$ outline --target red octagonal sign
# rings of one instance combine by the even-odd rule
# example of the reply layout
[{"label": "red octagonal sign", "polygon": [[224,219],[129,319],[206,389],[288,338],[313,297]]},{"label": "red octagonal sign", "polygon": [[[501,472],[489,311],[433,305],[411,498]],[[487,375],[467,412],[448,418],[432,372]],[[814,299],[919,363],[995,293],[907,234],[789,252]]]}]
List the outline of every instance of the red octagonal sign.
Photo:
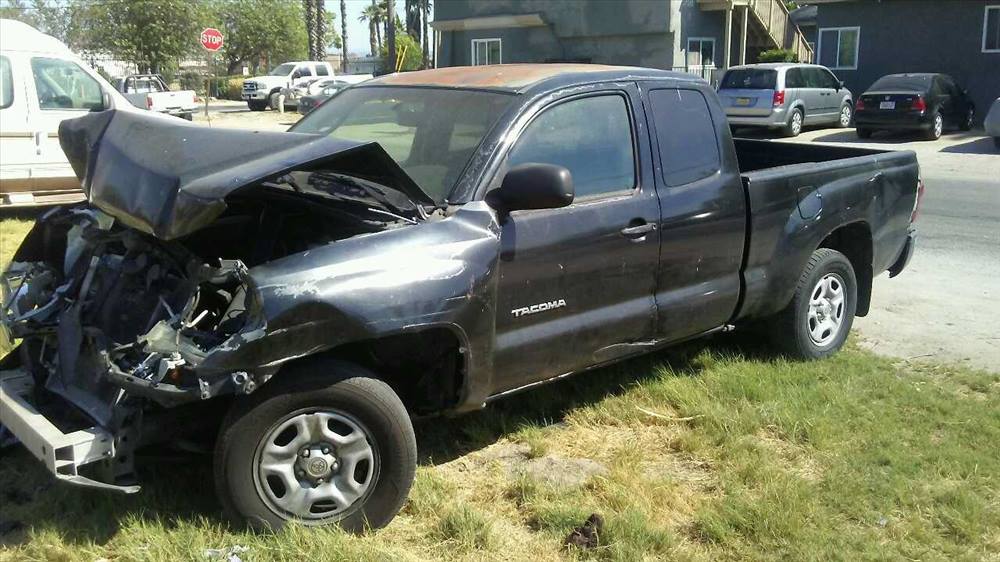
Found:
[{"label": "red octagonal sign", "polygon": [[223,45],[223,35],[217,28],[206,28],[201,32],[200,39],[201,44],[206,50],[214,52],[219,50]]}]

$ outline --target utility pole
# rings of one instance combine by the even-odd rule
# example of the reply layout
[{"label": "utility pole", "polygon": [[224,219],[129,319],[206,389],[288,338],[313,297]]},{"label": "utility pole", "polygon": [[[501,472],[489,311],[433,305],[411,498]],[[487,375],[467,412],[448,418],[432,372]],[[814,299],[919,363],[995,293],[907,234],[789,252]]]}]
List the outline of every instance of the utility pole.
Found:
[{"label": "utility pole", "polygon": [[395,25],[395,4],[394,0],[386,0],[386,6],[387,34],[388,57],[389,72],[396,72],[396,47],[395,34],[396,30]]}]

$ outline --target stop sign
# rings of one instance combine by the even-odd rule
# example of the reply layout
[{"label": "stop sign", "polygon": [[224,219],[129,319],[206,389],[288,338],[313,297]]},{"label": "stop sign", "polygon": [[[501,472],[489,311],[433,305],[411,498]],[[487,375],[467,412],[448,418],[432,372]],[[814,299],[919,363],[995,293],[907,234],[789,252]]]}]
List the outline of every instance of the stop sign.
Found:
[{"label": "stop sign", "polygon": [[200,35],[200,40],[201,44],[206,50],[214,52],[219,50],[223,45],[223,35],[217,28],[205,28]]}]

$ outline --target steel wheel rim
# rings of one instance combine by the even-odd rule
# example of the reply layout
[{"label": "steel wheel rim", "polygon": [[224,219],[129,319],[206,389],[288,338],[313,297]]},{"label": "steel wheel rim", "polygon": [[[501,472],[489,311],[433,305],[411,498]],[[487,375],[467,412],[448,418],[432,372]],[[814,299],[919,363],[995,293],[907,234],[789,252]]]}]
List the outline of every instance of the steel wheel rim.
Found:
[{"label": "steel wheel rim", "polygon": [[840,333],[843,325],[846,308],[846,293],[843,279],[837,273],[828,273],[821,278],[811,290],[806,321],[810,339],[814,344],[820,347],[830,346]]},{"label": "steel wheel rim", "polygon": [[943,120],[941,116],[937,115],[934,121],[934,133],[935,137],[940,137],[943,131]]},{"label": "steel wheel rim", "polygon": [[253,468],[254,484],[257,494],[274,513],[286,519],[298,519],[307,524],[322,524],[338,521],[357,511],[374,488],[380,467],[379,458],[370,433],[356,418],[338,410],[314,408],[295,412],[284,417],[268,429],[256,448]]},{"label": "steel wheel rim", "polygon": [[841,115],[841,124],[845,127],[850,124],[851,114],[851,110],[849,106],[845,106],[842,110]]},{"label": "steel wheel rim", "polygon": [[802,121],[802,117],[800,112],[794,112],[792,116],[792,132],[797,134],[801,131]]}]

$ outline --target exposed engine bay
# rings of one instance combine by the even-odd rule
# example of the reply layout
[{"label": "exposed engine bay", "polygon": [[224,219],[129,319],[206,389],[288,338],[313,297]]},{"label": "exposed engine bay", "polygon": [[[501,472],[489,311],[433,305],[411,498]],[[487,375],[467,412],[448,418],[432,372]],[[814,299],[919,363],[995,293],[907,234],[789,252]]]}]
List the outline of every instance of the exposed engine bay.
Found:
[{"label": "exposed engine bay", "polygon": [[113,216],[87,206],[56,209],[42,217],[21,248],[3,279],[5,324],[14,338],[23,338],[20,361],[35,377],[36,387],[61,395],[99,424],[115,431],[132,410],[119,407],[133,397],[145,397],[166,407],[235,392],[249,393],[278,369],[265,367],[256,372],[201,372],[198,368],[210,354],[222,354],[262,335],[266,327],[259,296],[247,268],[361,234],[396,228],[424,220],[423,212],[399,194],[366,181],[324,171],[291,173],[231,196],[226,211],[211,224],[179,240],[163,241],[117,223]]}]

